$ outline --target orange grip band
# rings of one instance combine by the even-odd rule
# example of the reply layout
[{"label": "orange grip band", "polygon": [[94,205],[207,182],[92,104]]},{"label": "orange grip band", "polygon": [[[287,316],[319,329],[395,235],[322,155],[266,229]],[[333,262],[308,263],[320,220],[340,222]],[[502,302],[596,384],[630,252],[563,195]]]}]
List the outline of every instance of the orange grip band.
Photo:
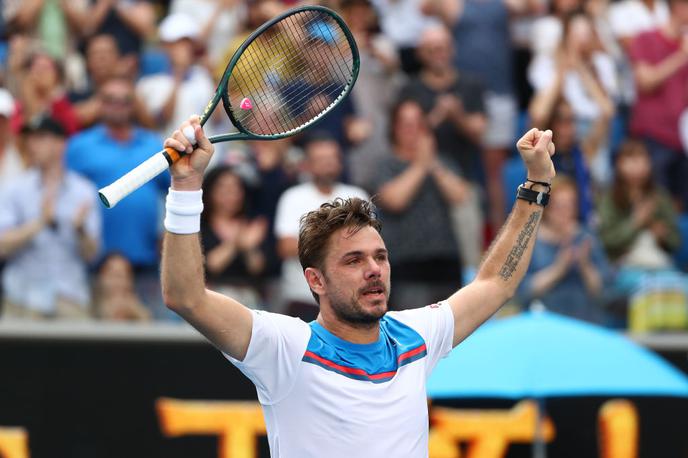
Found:
[{"label": "orange grip band", "polygon": [[167,153],[172,163],[176,163],[183,155],[183,154],[176,150],[170,147],[166,147],[165,150]]}]

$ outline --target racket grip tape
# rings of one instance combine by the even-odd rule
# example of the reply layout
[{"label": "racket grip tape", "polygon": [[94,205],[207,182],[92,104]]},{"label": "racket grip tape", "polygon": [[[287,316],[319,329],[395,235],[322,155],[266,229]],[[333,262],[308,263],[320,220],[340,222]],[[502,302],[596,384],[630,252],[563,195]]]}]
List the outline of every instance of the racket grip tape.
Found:
[{"label": "racket grip tape", "polygon": [[[167,169],[176,160],[170,160],[168,151],[163,151],[154,155],[120,178],[111,184],[99,190],[99,196],[103,204],[108,208],[112,208],[122,199]],[[177,160],[180,155],[177,151]]]}]

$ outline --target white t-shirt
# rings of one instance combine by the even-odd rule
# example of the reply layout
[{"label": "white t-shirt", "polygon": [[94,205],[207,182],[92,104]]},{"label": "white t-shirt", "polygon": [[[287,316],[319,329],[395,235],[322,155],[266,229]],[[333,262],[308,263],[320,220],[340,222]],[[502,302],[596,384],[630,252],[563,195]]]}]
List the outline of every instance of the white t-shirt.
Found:
[{"label": "white t-shirt", "polygon": [[15,147],[12,145],[7,145],[4,154],[0,154],[0,188],[17,178],[20,174],[24,172],[25,167],[21,158]]},{"label": "white t-shirt", "polygon": [[[213,96],[215,89],[212,78],[206,69],[197,65],[190,68],[187,76],[179,87],[173,113],[166,125],[161,128],[161,134],[167,136],[188,119],[191,114],[201,114],[209,101]],[[155,74],[142,78],[137,84],[136,90],[138,95],[144,102],[147,108],[154,116],[158,116],[161,112],[174,87],[174,77],[167,74]]]},{"label": "white t-shirt", "polygon": [[612,3],[609,8],[608,18],[612,31],[617,38],[632,38],[640,33],[656,29],[667,23],[670,17],[669,9],[667,5],[664,1],[656,0],[651,10],[645,4],[645,3],[639,0],[623,0],[616,3]]},{"label": "white t-shirt", "polygon": [[[277,238],[290,237],[298,238],[300,218],[308,212],[317,209],[321,204],[339,197],[344,198],[356,197],[368,200],[368,195],[363,189],[345,184],[337,183],[330,194],[322,194],[313,183],[307,182],[290,188],[283,193],[278,202],[275,220],[275,234]],[[285,300],[290,301],[311,302],[316,305],[303,274],[303,270],[297,257],[285,259],[282,265],[282,295]]]},{"label": "white t-shirt", "polygon": [[549,55],[553,55],[561,40],[563,27],[560,19],[554,16],[544,16],[535,20],[532,27],[531,44],[531,49],[535,56],[542,54]]},{"label": "white t-shirt", "polygon": [[[564,77],[563,94],[571,106],[577,118],[581,119],[590,120],[597,118],[600,114],[599,106],[588,92],[577,71],[568,71]],[[528,69],[528,79],[535,90],[540,91],[550,87],[556,79],[556,61],[553,56],[545,54],[539,54],[532,60]],[[614,61],[607,53],[595,52],[592,56],[592,65],[603,90],[614,100],[618,98],[619,94],[618,79]]]},{"label": "white t-shirt", "polygon": [[433,17],[424,15],[421,11],[421,0],[373,0],[372,2],[377,12],[380,19],[380,25],[384,35],[390,39],[398,48],[415,47],[422,34],[426,28],[436,25],[440,22]]},{"label": "white t-shirt", "polygon": [[[220,60],[224,57],[230,43],[239,34],[241,27],[241,22],[246,13],[246,8],[243,2],[237,2],[233,7],[223,9],[221,13],[216,17],[214,26],[207,37],[207,44],[208,52],[212,65],[225,65]],[[170,13],[182,13],[190,16],[194,19],[194,23],[198,24],[199,29],[203,29],[213,18],[217,14],[219,1],[215,0],[172,0],[170,4]]]},{"label": "white t-shirt", "polygon": [[378,458],[391,457],[422,458],[428,456],[428,418],[426,381],[438,361],[451,351],[454,331],[454,315],[448,304],[443,302],[418,309],[389,313],[380,320],[380,340],[370,344],[354,344],[336,337],[315,321],[307,324],[299,319],[262,311],[253,311],[252,336],[246,356],[242,362],[225,355],[234,364],[255,384],[259,400],[263,408],[272,458],[352,458]]}]

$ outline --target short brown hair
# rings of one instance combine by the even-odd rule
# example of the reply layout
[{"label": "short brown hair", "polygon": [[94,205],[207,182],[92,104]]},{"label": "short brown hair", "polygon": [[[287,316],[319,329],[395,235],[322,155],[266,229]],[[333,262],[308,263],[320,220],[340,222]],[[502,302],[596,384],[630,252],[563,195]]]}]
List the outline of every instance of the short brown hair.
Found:
[{"label": "short brown hair", "polygon": [[[316,210],[309,212],[301,217],[298,241],[298,252],[299,260],[304,271],[309,267],[314,267],[323,271],[328,243],[331,235],[337,230],[343,228],[350,228],[354,233],[365,227],[369,226],[381,233],[381,225],[378,219],[375,206],[372,202],[357,198],[351,198],[345,199],[337,198],[332,201],[324,203]],[[319,296],[313,292],[314,299],[319,303]]]}]

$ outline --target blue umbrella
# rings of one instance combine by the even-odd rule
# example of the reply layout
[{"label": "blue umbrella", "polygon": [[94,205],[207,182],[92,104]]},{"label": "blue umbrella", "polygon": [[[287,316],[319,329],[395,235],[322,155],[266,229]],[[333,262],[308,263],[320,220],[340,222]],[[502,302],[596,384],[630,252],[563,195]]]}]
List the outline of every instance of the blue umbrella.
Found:
[{"label": "blue umbrella", "polygon": [[577,320],[544,311],[537,311],[487,323],[461,344],[446,358],[439,363],[428,381],[427,390],[431,398],[533,398],[598,395],[640,395],[688,397],[688,377],[652,352],[636,344],[621,334]]},{"label": "blue umbrella", "polygon": [[[529,397],[538,399],[541,408],[536,430],[541,431],[545,397],[602,395],[640,395],[688,397],[688,377],[652,352],[636,344],[621,334],[577,320],[544,311],[536,311],[486,323],[437,365],[427,384],[428,395],[433,399],[452,398],[508,398],[515,399]],[[533,448],[533,457],[545,457],[547,452],[539,431]]]}]

